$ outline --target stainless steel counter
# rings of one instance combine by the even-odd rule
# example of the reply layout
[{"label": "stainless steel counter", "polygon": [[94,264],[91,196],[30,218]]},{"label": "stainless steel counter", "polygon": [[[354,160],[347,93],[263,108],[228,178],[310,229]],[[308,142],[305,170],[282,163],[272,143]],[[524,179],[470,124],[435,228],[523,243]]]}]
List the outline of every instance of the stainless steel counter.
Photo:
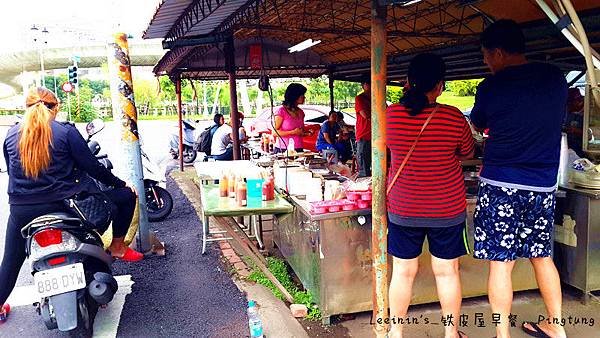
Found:
[{"label": "stainless steel counter", "polygon": [[589,301],[589,292],[600,290],[600,191],[580,188],[570,185],[559,188],[566,193],[563,198],[557,198],[557,203],[555,225],[555,234],[554,259],[562,281],[582,291],[584,302]]},{"label": "stainless steel counter", "polygon": [[584,195],[593,199],[600,199],[600,190],[591,189],[579,187],[571,183],[567,183],[569,184],[559,186],[561,190],[573,192]]},{"label": "stainless steel counter", "polygon": [[[276,218],[274,226],[274,241],[306,289],[310,290],[319,306],[323,315],[323,320],[326,324],[332,315],[372,310],[372,301],[371,214],[366,210],[319,215],[310,215],[305,202],[292,197],[291,202],[295,206],[294,213]],[[487,295],[488,262],[476,260],[468,255],[460,259],[464,298]],[[431,257],[426,244],[419,260],[420,267],[413,289],[412,304],[438,302],[434,277],[431,270]],[[515,291],[526,290],[537,288],[533,272],[528,261],[520,260],[516,263],[513,273],[513,286]],[[472,215],[475,204],[475,198],[468,198],[468,225],[472,224]],[[473,246],[473,228],[469,226],[469,246]],[[388,270],[391,278],[392,266],[390,256]],[[365,222],[359,222],[360,216],[364,217]]]}]

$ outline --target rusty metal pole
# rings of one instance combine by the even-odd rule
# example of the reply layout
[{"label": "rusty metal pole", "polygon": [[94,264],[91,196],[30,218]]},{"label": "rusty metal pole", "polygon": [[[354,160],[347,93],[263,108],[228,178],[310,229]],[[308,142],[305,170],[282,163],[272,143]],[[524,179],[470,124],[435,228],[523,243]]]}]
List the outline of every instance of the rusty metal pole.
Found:
[{"label": "rusty metal pole", "polygon": [[329,69],[328,79],[329,81],[329,86],[330,106],[330,111],[334,111],[334,87],[333,70],[331,69]]},{"label": "rusty metal pole", "polygon": [[139,251],[146,253],[152,249],[150,230],[148,224],[146,200],[144,190],[143,174],[137,120],[137,112],[134,99],[127,35],[123,33],[118,33],[113,36],[114,40],[108,45],[108,62],[109,66],[111,95],[114,119],[120,127],[121,145],[123,149],[124,170],[125,180],[135,188],[138,193],[139,222],[137,246]]},{"label": "rusty metal pole", "polygon": [[373,316],[375,324],[374,329],[377,337],[384,337],[389,327],[384,323],[388,317],[389,300],[388,293],[387,223],[386,198],[386,174],[387,168],[386,145],[386,119],[385,115],[386,107],[387,56],[386,47],[386,5],[381,5],[379,0],[372,0],[371,49],[371,96],[372,118],[372,174],[373,190],[372,213],[372,243],[373,277],[372,285],[373,289]]},{"label": "rusty metal pole", "polygon": [[229,79],[230,95],[230,107],[231,125],[233,132],[232,134],[233,138],[233,160],[240,160],[240,152],[239,129],[239,122],[237,96],[235,66],[235,53],[233,37],[230,37],[225,44],[225,53],[226,67]]},{"label": "rusty metal pole", "polygon": [[178,130],[179,140],[178,144],[179,148],[178,153],[179,151],[179,159],[180,171],[184,172],[183,151],[184,147],[183,140],[183,119],[182,110],[181,87],[181,78],[179,74],[174,79],[175,84],[175,88],[177,100],[178,125]]}]

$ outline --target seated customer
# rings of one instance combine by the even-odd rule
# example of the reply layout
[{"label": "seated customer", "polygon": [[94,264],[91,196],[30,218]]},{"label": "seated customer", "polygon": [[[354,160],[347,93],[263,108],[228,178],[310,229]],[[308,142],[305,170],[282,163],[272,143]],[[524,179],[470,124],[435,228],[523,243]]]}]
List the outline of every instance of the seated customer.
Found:
[{"label": "seated customer", "polygon": [[[212,138],[211,149],[211,155],[215,160],[222,161],[229,161],[233,160],[233,143],[232,139],[233,137],[231,123],[231,119],[229,122],[220,126],[215,132]],[[239,129],[239,139],[241,143],[245,142],[247,138],[245,131],[241,126]],[[243,115],[241,115],[240,120],[240,126],[243,119]]]},{"label": "seated customer", "polygon": [[326,149],[334,149],[337,151],[339,159],[343,162],[347,161],[349,159],[348,152],[343,142],[337,140],[337,135],[341,132],[341,128],[338,122],[338,114],[334,111],[330,112],[328,120],[323,123],[320,129],[316,145],[317,150],[321,152]]},{"label": "seated customer", "polygon": [[214,125],[210,127],[211,129],[211,137],[214,137],[214,135],[217,129],[224,124],[225,124],[224,116],[222,114],[218,113],[216,113],[213,119],[215,123]]}]

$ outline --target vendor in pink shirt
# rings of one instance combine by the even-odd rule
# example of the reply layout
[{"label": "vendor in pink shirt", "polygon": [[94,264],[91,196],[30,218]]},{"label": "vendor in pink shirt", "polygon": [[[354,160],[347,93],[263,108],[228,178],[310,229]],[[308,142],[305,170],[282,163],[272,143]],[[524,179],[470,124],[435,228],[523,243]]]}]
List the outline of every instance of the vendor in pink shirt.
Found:
[{"label": "vendor in pink shirt", "polygon": [[303,144],[304,112],[297,106],[304,103],[305,99],[305,95],[307,88],[298,83],[291,83],[287,88],[284,95],[284,100],[281,108],[275,114],[274,125],[275,133],[278,137],[277,144],[275,148],[275,153],[285,152],[290,144],[290,140],[293,140],[294,148],[297,152],[303,152]]}]

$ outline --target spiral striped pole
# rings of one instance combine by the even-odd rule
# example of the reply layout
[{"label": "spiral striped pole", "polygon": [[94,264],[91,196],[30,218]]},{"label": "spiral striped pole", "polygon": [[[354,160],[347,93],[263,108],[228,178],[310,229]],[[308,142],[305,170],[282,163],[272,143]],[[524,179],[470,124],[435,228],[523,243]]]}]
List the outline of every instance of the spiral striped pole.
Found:
[{"label": "spiral striped pole", "polygon": [[108,63],[110,75],[110,84],[113,114],[114,121],[121,127],[120,131],[121,145],[124,157],[123,174],[126,179],[136,190],[138,194],[139,224],[137,240],[137,249],[145,254],[152,249],[150,233],[148,223],[141,157],[137,119],[137,112],[134,99],[127,35],[123,33],[116,33],[108,46]]}]

